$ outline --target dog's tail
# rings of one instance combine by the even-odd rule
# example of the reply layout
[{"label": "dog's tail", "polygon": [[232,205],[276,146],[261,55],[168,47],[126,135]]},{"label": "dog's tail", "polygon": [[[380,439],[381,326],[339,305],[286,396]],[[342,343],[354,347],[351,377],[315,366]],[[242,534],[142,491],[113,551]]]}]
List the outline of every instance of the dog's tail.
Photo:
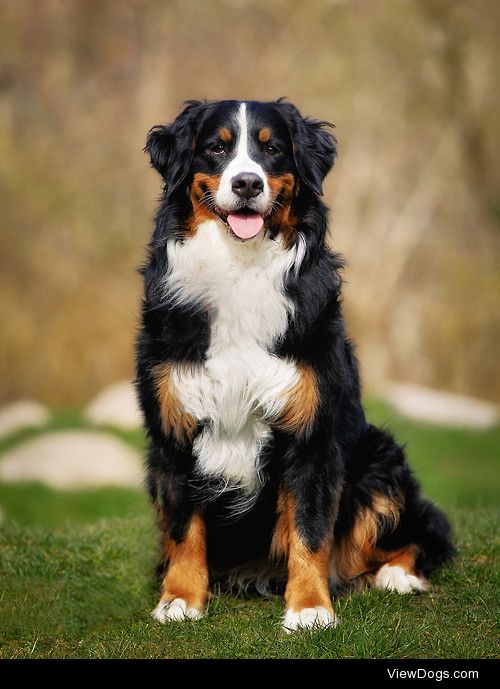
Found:
[{"label": "dog's tail", "polygon": [[456,549],[453,543],[451,526],[447,518],[439,508],[428,500],[421,498],[414,517],[419,523],[417,543],[419,550],[416,562],[416,569],[426,577],[450,560],[456,555]]}]

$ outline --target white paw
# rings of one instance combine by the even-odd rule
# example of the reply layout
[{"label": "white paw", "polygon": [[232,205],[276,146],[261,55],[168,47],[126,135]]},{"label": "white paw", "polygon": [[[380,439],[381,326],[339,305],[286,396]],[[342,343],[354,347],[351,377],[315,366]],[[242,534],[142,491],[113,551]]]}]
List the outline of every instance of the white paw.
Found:
[{"label": "white paw", "polygon": [[424,579],[408,573],[401,566],[393,566],[386,564],[380,568],[376,575],[375,582],[375,588],[382,589],[387,589],[391,591],[395,591],[401,594],[411,593],[413,591],[426,591],[429,587],[429,583]]},{"label": "white paw", "polygon": [[285,613],[283,620],[282,626],[285,632],[289,634],[299,629],[322,629],[330,627],[336,627],[339,621],[334,614],[325,608],[320,606],[310,608],[304,608],[298,612],[288,609]]},{"label": "white paw", "polygon": [[180,598],[177,598],[172,601],[163,602],[161,601],[151,614],[154,619],[163,624],[169,621],[182,621],[186,619],[200,619],[203,615],[203,611],[193,607],[189,607],[184,599]]}]

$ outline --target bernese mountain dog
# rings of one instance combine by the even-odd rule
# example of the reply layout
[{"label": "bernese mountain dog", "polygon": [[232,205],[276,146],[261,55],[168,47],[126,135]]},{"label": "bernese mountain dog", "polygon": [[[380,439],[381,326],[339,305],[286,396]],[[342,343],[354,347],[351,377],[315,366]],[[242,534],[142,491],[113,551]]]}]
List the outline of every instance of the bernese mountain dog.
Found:
[{"label": "bernese mountain dog", "polygon": [[202,617],[215,582],[284,592],[286,610],[282,622],[285,632],[336,625],[331,596],[344,586],[368,586],[404,593],[427,590],[429,574],[453,555],[449,523],[440,510],[422,496],[402,449],[388,433],[367,422],[361,402],[358,368],[352,345],[346,335],[341,310],[341,259],[326,246],[327,210],[321,200],[323,180],[335,161],[336,141],[328,123],[305,117],[288,101],[263,102],[230,100],[217,102],[189,101],[173,123],[151,128],[145,150],[165,183],[145,266],[141,329],[137,340],[136,385],[148,435],[147,488],[158,515],[163,554],[161,598],[152,616],[161,623]]}]

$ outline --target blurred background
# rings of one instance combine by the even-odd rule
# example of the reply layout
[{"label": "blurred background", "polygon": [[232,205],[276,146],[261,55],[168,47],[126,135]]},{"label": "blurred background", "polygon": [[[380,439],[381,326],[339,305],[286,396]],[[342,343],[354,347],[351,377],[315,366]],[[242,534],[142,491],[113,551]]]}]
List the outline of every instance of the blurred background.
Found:
[{"label": "blurred background", "polygon": [[345,307],[350,331],[357,341],[367,390],[374,390],[387,379],[413,382],[500,401],[500,377],[494,375],[498,356],[499,314],[500,130],[498,77],[500,3],[453,0],[302,0],[134,0],[124,3],[102,0],[3,0],[0,9],[0,161],[1,227],[0,318],[2,323],[1,402],[28,396],[52,405],[83,405],[106,384],[131,376],[140,282],[135,270],[142,261],[161,184],[142,151],[147,130],[154,124],[172,120],[188,97],[270,99],[285,95],[305,113],[335,123],[340,156],[326,186],[326,200],[332,210],[331,244],[347,257]]},{"label": "blurred background", "polygon": [[[325,198],[331,209],[330,244],[347,258],[344,304],[349,331],[357,342],[368,405],[374,404],[381,421],[392,418],[384,403],[418,420],[485,429],[495,427],[500,390],[498,362],[500,255],[500,91],[497,87],[500,47],[500,3],[477,0],[301,0],[132,0],[123,4],[108,0],[3,0],[0,6],[0,320],[2,324],[0,370],[0,450],[26,450],[25,440],[48,431],[106,429],[137,451],[144,446],[131,385],[141,283],[136,270],[143,260],[161,184],[142,150],[149,127],[173,120],[187,98],[273,99],[285,95],[306,114],[335,123],[340,158],[326,184]],[[116,452],[114,468],[102,484],[124,471],[119,449],[88,446],[90,435],[73,435],[61,445],[36,446],[12,474],[4,452],[0,466],[0,481],[39,480],[61,489],[87,483],[77,473],[92,455],[98,468]],[[68,454],[75,458],[73,483],[56,485],[62,461],[68,467]],[[54,480],[32,472],[52,463]],[[465,445],[449,449],[450,468]],[[128,487],[141,479],[131,465]]]}]

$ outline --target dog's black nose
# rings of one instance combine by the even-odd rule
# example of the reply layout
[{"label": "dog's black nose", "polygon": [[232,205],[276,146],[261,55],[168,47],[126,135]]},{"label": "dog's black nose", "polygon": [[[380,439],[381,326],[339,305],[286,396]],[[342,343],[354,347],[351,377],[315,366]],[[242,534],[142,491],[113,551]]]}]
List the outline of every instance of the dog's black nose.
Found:
[{"label": "dog's black nose", "polygon": [[247,199],[255,197],[264,191],[264,183],[261,177],[254,173],[241,173],[232,178],[232,189],[235,194]]}]

